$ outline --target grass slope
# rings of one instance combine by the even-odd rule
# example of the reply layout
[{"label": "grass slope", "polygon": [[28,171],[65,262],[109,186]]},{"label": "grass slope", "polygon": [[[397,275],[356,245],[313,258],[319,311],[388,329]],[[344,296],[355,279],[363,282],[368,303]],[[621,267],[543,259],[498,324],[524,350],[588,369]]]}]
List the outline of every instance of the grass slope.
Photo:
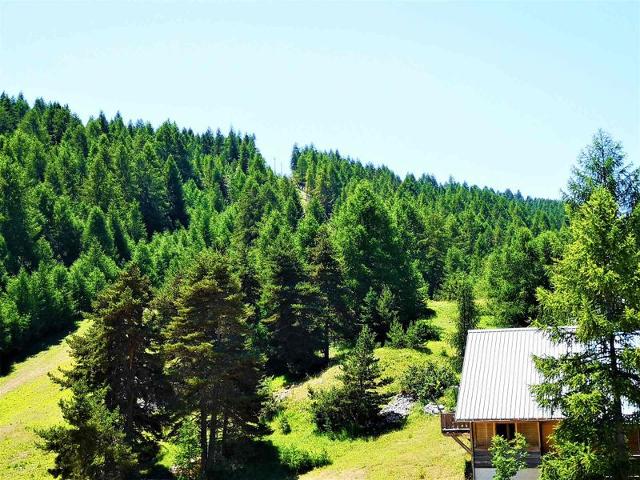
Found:
[{"label": "grass slope", "polygon": [[[465,453],[453,440],[441,435],[438,417],[424,415],[417,406],[410,416],[404,428],[372,438],[354,439],[335,439],[316,433],[308,408],[309,404],[308,395],[309,387],[316,389],[329,388],[335,381],[339,368],[335,366],[328,369],[320,375],[290,389],[286,393],[284,416],[291,428],[291,433],[284,434],[280,426],[281,419],[277,418],[271,425],[275,432],[266,438],[279,448],[291,446],[311,452],[326,452],[333,463],[301,476],[305,480],[441,479],[462,480],[464,473]],[[377,348],[376,352],[384,376],[394,380],[384,389],[391,394],[399,392],[399,378],[410,365],[420,363],[429,359],[439,362],[445,361],[453,352],[447,341],[453,330],[456,308],[453,302],[429,302],[436,314],[432,321],[442,330],[442,341],[428,343],[428,351],[405,349]]]},{"label": "grass slope", "polygon": [[52,464],[53,456],[36,448],[37,437],[34,430],[59,423],[62,419],[57,402],[64,396],[58,386],[51,381],[47,374],[70,364],[70,358],[65,340],[60,340],[46,349],[15,365],[9,374],[0,378],[0,478],[23,479],[40,479],[51,478],[46,471]]}]

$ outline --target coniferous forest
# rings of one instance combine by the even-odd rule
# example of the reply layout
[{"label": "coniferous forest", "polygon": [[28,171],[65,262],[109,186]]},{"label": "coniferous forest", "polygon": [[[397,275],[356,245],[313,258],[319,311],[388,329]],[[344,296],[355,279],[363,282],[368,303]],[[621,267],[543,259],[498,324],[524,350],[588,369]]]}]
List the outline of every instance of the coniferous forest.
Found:
[{"label": "coniferous forest", "polygon": [[[258,335],[271,369],[300,376],[322,362],[328,340],[353,343],[361,325],[367,323],[381,341],[385,337],[393,311],[405,327],[428,308],[428,298],[450,295],[461,276],[482,277],[486,265],[509,270],[521,285],[516,287],[533,297],[565,216],[562,203],[448,181],[442,185],[430,176],[400,178],[387,168],[361,164],[336,152],[320,152],[312,146],[292,148],[290,176],[277,175],[266,163],[253,136],[233,131],[196,133],[168,121],[156,129],[141,121],[125,124],[119,114],[109,121],[102,113],[84,124],[68,107],[38,99],[31,107],[22,96],[11,97],[4,93],[0,98],[0,313],[0,350],[4,362],[42,336],[65,329],[90,310],[99,293],[131,263],[136,265],[157,297],[173,295],[185,272],[204,251],[214,251],[239,285],[253,334]],[[494,279],[502,316],[526,324],[535,306],[532,300],[512,305],[501,275]]]},{"label": "coniferous forest", "polygon": [[[289,175],[277,174],[264,159],[255,136],[233,130],[196,132],[168,121],[156,128],[143,121],[125,123],[119,114],[109,120],[101,113],[84,123],[68,107],[38,99],[31,106],[22,96],[0,95],[0,360],[5,371],[16,357],[47,337],[71,330],[84,318],[88,331],[69,340],[74,366],[54,374],[54,380],[72,393],[60,403],[65,423],[39,432],[43,449],[56,453],[53,475],[63,478],[132,479],[154,466],[162,439],[179,437],[185,456],[179,478],[222,478],[241,464],[247,441],[264,435],[271,412],[264,380],[279,374],[296,382],[330,365],[332,348],[345,352],[339,389],[310,393],[318,431],[357,435],[378,433],[377,418],[381,403],[379,369],[372,351],[376,345],[405,346],[436,338],[439,332],[428,321],[434,299],[457,300],[461,327],[451,341],[462,358],[468,329],[478,326],[475,296],[483,298],[499,326],[518,327],[544,320],[544,308],[572,318],[565,301],[552,296],[586,280],[568,265],[591,264],[579,241],[597,208],[624,232],[635,232],[638,174],[624,168],[622,146],[600,130],[583,153],[563,201],[541,199],[450,181],[440,183],[430,175],[400,177],[386,167],[367,164],[311,145],[292,148]],[[456,380],[460,357],[449,368],[431,365],[413,370],[405,387],[426,402],[439,399]],[[539,392],[541,402],[558,405],[551,383]],[[634,237],[630,237],[621,265],[638,252]],[[548,378],[557,378],[557,365],[544,365]],[[557,259],[563,256],[576,259],[557,271]],[[594,167],[599,158],[607,169],[601,179]],[[564,469],[557,458],[548,471]]]}]

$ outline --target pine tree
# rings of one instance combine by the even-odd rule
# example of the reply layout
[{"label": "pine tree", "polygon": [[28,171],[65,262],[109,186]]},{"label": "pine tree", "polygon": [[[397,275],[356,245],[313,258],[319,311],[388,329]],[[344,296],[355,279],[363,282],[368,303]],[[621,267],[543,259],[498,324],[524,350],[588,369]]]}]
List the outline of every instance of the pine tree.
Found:
[{"label": "pine tree", "polygon": [[572,169],[572,176],[568,183],[567,191],[564,195],[566,200],[574,207],[584,204],[597,188],[604,188],[608,190],[623,211],[628,212],[634,208],[640,198],[640,168],[635,168],[631,165],[625,165],[625,155],[622,144],[614,139],[600,128],[593,136],[592,143],[583,149],[578,158],[578,165]]},{"label": "pine tree", "polygon": [[[640,261],[634,234],[625,218],[620,216],[620,207],[608,189],[600,188],[594,191],[590,199],[573,214],[569,231],[571,239],[564,250],[562,259],[553,268],[551,278],[552,290],[539,289],[538,295],[545,311],[541,324],[555,340],[564,344],[578,341],[579,347],[569,348],[566,356],[537,359],[536,363],[544,378],[543,383],[533,388],[540,405],[562,414],[564,418],[555,432],[556,452],[545,457],[542,472],[545,479],[559,478],[559,472],[574,471],[564,478],[603,478],[628,479],[630,471],[630,459],[625,437],[627,429],[623,401],[632,409],[640,408],[640,371],[638,367],[636,342],[640,328],[640,285],[637,273]],[[574,323],[575,331],[560,327]],[[565,467],[580,464],[578,470]]]},{"label": "pine tree", "polygon": [[[416,279],[405,254],[400,247],[396,228],[388,211],[378,196],[374,193],[372,185],[367,182],[360,182],[349,196],[346,202],[336,215],[334,238],[347,285],[353,293],[353,307],[359,309],[365,302],[365,298],[371,291],[380,292],[385,284],[398,296],[398,303],[401,307],[400,314],[402,321],[415,316],[418,305]],[[376,332],[379,340],[383,340],[389,325],[382,325]]]},{"label": "pine tree", "polygon": [[5,241],[7,253],[6,267],[10,273],[17,273],[21,266],[34,266],[37,262],[34,251],[37,228],[33,221],[33,211],[27,196],[27,188],[22,168],[14,163],[4,156],[0,154],[0,231]]},{"label": "pine tree", "polygon": [[183,414],[188,415],[195,411],[199,413],[201,466],[202,472],[211,471],[219,465],[226,454],[226,446],[234,439],[255,435],[260,407],[260,400],[256,393],[260,377],[260,358],[247,342],[250,332],[245,320],[246,313],[238,281],[229,271],[226,260],[218,254],[211,251],[205,251],[195,259],[181,278],[176,288],[177,297],[175,303],[176,314],[171,320],[166,330],[167,371],[179,397],[183,399]]},{"label": "pine tree", "polygon": [[261,230],[257,245],[259,257],[258,261],[261,292],[259,303],[263,321],[269,333],[270,342],[268,366],[275,372],[286,372],[296,376],[300,376],[318,366],[318,359],[316,353],[321,347],[321,333],[317,323],[317,313],[321,308],[319,294],[316,288],[310,284],[294,246],[291,232],[280,214],[275,212],[268,219]]},{"label": "pine tree", "polygon": [[[157,441],[161,433],[162,409],[167,393],[162,374],[162,359],[159,353],[159,331],[148,308],[151,297],[150,283],[135,264],[129,264],[112,285],[101,293],[94,306],[94,312],[87,316],[92,322],[86,334],[75,335],[69,342],[74,363],[72,369],[62,371],[62,376],[55,379],[61,386],[72,390],[73,398],[63,406],[64,417],[69,426],[56,427],[43,433],[43,438],[49,441],[49,449],[57,454],[57,468],[63,472],[85,468],[74,463],[74,457],[81,454],[87,440],[76,434],[89,429],[92,421],[103,422],[101,428],[105,428],[118,444],[111,447],[135,454],[136,467],[141,468],[153,461],[158,451]],[[77,416],[77,410],[91,407],[98,418]],[[91,456],[86,460],[100,459],[101,452],[97,449],[87,452]],[[129,466],[115,465],[116,472]],[[68,450],[79,451],[68,458]],[[108,471],[99,475],[109,475]]]},{"label": "pine tree", "polygon": [[335,250],[331,241],[327,226],[320,226],[315,237],[315,244],[311,247],[309,256],[310,282],[318,287],[320,295],[320,317],[323,323],[323,331],[322,350],[325,363],[329,361],[329,349],[332,337],[350,341],[354,337],[353,332],[352,316],[347,305],[348,291],[345,285],[341,269],[337,259]]}]

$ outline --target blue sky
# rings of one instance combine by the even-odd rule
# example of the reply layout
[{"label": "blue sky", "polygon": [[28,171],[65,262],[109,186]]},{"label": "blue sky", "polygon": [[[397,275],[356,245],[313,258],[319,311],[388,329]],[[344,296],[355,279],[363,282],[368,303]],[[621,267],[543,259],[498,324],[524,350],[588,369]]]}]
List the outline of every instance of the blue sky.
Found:
[{"label": "blue sky", "polygon": [[292,144],[312,144],[376,164],[386,164],[401,175],[431,173],[443,182],[449,177],[499,189],[519,190],[526,195],[558,198],[577,155],[597,128],[603,128],[623,142],[630,161],[637,164],[640,151],[640,3],[533,2],[301,3],[63,3],[22,1],[0,3],[0,89],[16,95],[21,90],[30,102],[38,96],[68,104],[84,120],[102,110],[110,117],[119,110],[125,119],[143,118],[157,125],[168,118],[197,131],[220,127],[255,133],[261,151],[271,164],[286,171]]}]

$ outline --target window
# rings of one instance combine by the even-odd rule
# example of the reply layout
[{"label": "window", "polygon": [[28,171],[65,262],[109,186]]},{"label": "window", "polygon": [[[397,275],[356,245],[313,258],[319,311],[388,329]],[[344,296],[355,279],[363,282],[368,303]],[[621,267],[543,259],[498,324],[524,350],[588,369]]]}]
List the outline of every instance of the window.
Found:
[{"label": "window", "polygon": [[515,423],[496,423],[496,435],[499,435],[508,440],[512,440],[515,436]]}]

